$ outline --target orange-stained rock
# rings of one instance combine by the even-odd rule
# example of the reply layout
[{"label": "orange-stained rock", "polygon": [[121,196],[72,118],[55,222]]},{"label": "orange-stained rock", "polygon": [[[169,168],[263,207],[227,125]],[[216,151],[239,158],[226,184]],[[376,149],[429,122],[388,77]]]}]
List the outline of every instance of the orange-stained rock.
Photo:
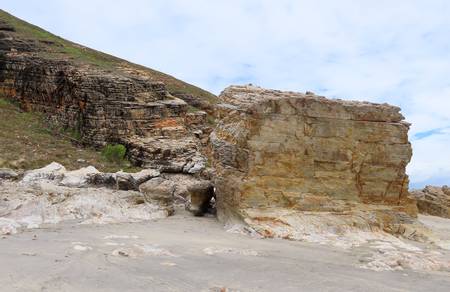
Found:
[{"label": "orange-stained rock", "polygon": [[[405,123],[398,107],[382,104],[327,99],[310,93],[306,94],[268,90],[252,86],[232,86],[223,91],[220,98],[223,103],[219,105],[218,115],[220,122],[211,135],[212,160],[217,173],[215,178],[218,214],[222,220],[235,216],[255,222],[259,210],[285,210],[301,213],[345,215],[348,223],[353,218],[363,219],[368,225],[375,225],[387,230],[398,224],[411,223],[417,212],[414,200],[408,197],[408,177],[404,170],[410,160],[412,152],[408,137],[409,124]],[[271,218],[276,222],[281,222],[279,218]]]}]

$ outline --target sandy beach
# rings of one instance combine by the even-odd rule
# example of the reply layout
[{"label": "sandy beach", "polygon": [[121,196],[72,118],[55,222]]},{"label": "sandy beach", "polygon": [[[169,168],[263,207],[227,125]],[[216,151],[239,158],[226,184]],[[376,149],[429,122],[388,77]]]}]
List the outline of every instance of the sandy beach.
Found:
[{"label": "sandy beach", "polygon": [[197,218],[179,211],[176,216],[148,222],[98,225],[79,224],[71,222],[34,229],[28,229],[21,233],[0,237],[0,291],[234,291],[448,291],[450,280],[448,272],[403,270],[395,271],[374,271],[360,267],[370,253],[370,249],[362,247],[355,249],[341,249],[325,245],[283,240],[253,238],[245,235],[226,232],[221,224],[214,218]]}]

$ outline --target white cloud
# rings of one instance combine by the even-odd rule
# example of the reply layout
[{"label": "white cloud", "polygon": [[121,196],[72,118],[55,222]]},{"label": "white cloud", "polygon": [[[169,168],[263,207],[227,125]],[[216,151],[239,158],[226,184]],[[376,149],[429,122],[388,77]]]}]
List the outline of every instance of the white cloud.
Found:
[{"label": "white cloud", "polygon": [[416,186],[420,186],[431,183],[450,184],[450,153],[449,149],[450,141],[450,130],[442,133],[430,136],[423,139],[417,140],[414,143],[413,163],[408,166],[408,170],[411,182]]},{"label": "white cloud", "polygon": [[[267,87],[300,91],[311,90],[328,96],[393,103],[401,106],[408,121],[413,123],[411,130],[412,138],[417,133],[450,126],[450,37],[450,1],[444,0],[339,0],[314,0],[309,1],[289,0],[189,0],[132,0],[124,1],[90,0],[66,1],[46,0],[34,1],[16,0],[3,4],[4,9],[62,36],[165,72],[217,93],[232,83],[252,83]],[[450,147],[449,134],[441,134],[413,141],[414,156],[409,169],[414,183],[434,180],[439,174],[447,173],[450,157],[444,152]],[[438,183],[449,183],[446,179],[439,178]]]}]

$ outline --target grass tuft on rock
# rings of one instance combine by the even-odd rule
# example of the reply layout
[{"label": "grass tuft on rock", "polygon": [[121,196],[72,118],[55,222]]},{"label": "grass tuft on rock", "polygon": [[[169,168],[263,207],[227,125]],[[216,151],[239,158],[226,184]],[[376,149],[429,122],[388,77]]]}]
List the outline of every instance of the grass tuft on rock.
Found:
[{"label": "grass tuft on rock", "polygon": [[104,158],[110,162],[119,164],[123,164],[125,161],[126,148],[124,145],[118,144],[114,144],[116,145],[109,145],[105,146],[101,153]]}]

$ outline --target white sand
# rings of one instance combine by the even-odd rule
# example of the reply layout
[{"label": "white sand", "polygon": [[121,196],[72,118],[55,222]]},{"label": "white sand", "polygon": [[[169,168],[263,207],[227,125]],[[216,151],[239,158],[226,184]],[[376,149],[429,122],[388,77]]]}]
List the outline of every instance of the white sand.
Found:
[{"label": "white sand", "polygon": [[447,291],[450,286],[449,273],[432,271],[422,272],[406,269],[402,271],[374,271],[360,268],[372,255],[374,249],[362,247],[355,249],[342,249],[330,246],[282,240],[258,239],[243,235],[225,232],[222,225],[213,218],[197,218],[178,210],[178,215],[156,221],[99,225],[59,224],[40,229],[28,229],[21,233],[0,237],[0,291],[198,291],[219,291],[224,287],[230,289],[222,291]]}]

